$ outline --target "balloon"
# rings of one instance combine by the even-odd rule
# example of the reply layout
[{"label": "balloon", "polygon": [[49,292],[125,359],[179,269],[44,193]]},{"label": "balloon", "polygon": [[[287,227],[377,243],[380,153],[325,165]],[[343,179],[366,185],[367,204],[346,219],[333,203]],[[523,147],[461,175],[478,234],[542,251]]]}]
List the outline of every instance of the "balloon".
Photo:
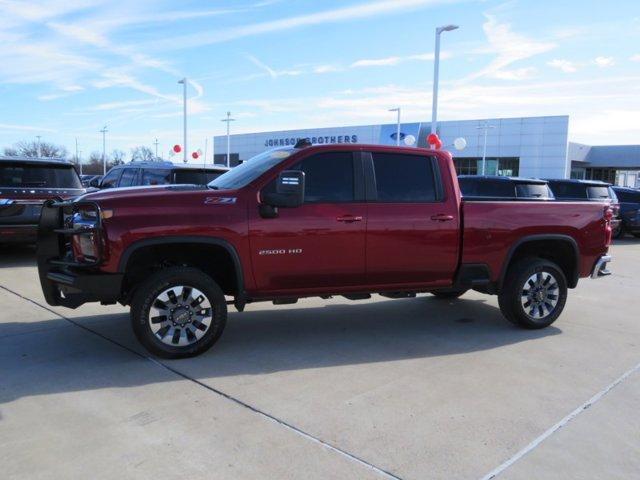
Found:
[{"label": "balloon", "polygon": [[438,138],[437,134],[431,133],[427,136],[427,143],[430,145],[435,145],[439,140],[439,136]]},{"label": "balloon", "polygon": [[406,135],[404,139],[404,141],[405,145],[410,146],[414,145],[416,141],[416,140],[415,136],[411,135]]},{"label": "balloon", "polygon": [[199,155],[198,156],[198,152],[193,152],[192,154],[192,158],[195,159],[197,159]]},{"label": "balloon", "polygon": [[454,139],[454,146],[456,150],[460,151],[465,149],[467,145],[467,142],[465,138],[461,137]]},{"label": "balloon", "polygon": [[180,153],[181,151],[182,150],[180,145],[177,144],[173,146],[173,151],[176,153]]}]

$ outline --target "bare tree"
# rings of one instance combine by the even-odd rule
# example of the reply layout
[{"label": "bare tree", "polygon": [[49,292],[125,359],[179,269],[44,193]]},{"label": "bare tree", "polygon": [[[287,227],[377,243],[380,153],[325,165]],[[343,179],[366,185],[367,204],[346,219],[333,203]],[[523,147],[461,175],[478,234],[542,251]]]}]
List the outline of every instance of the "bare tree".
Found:
[{"label": "bare tree", "polygon": [[88,161],[83,164],[83,174],[101,175],[103,173],[102,158],[102,153],[97,151],[93,151],[89,156]]},{"label": "bare tree", "polygon": [[3,153],[5,156],[9,156],[13,157],[18,156],[18,150],[14,147],[6,147],[3,149]]},{"label": "bare tree", "polygon": [[4,149],[4,154],[12,156],[37,157],[39,153],[41,157],[50,158],[65,158],[67,155],[66,147],[48,142],[28,141],[20,141],[12,147]]},{"label": "bare tree", "polygon": [[112,151],[111,156],[111,165],[118,165],[123,164],[125,163],[124,159],[126,154],[125,153],[125,152],[121,150],[116,149]]},{"label": "bare tree", "polygon": [[156,158],[153,152],[149,147],[143,146],[138,146],[131,149],[131,153],[132,161],[152,161]]}]

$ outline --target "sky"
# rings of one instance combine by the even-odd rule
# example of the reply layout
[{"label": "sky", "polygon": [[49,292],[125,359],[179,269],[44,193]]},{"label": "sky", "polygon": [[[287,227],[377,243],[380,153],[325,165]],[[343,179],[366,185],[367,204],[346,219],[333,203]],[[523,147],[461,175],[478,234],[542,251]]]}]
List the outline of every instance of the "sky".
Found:
[{"label": "sky", "polygon": [[182,87],[177,80],[188,77],[189,150],[211,148],[211,136],[226,133],[222,119],[229,110],[235,120],[231,125],[233,133],[395,122],[395,114],[388,109],[401,106],[403,122],[430,120],[435,27],[454,23],[461,28],[443,34],[440,76],[439,120],[452,120],[570,114],[569,140],[592,144],[640,144],[640,3],[636,0],[599,1],[479,0],[220,0],[216,1],[114,0],[0,0],[0,148],[39,136],[44,140],[62,144],[74,153],[76,137],[83,156],[102,149],[101,127],[107,125],[107,151],[157,143],[160,154],[166,155],[172,145],[182,143]]}]

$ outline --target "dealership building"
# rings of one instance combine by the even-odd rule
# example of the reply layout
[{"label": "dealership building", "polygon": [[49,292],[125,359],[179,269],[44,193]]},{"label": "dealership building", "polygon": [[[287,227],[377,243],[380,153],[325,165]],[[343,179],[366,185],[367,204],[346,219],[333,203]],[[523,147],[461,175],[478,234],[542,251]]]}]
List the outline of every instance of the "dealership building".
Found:
[{"label": "dealership building", "polygon": [[[548,178],[579,178],[598,179],[636,187],[636,182],[640,182],[640,146],[591,146],[568,142],[569,116],[545,116],[540,117],[502,118],[474,120],[444,121],[438,123],[438,134],[443,144],[443,148],[454,152],[454,161],[459,174],[482,174],[482,154],[486,151],[485,174],[496,175]],[[308,139],[314,144],[371,144],[396,145],[397,124],[390,124],[319,128],[240,134],[230,135],[230,159],[233,166],[269,149],[293,145],[300,139]],[[426,147],[426,139],[430,131],[430,122],[401,123],[400,144],[407,146]],[[227,140],[226,134],[213,137],[215,163],[223,164],[226,160]],[[456,138],[465,138],[467,147],[457,152],[453,145]]]}]

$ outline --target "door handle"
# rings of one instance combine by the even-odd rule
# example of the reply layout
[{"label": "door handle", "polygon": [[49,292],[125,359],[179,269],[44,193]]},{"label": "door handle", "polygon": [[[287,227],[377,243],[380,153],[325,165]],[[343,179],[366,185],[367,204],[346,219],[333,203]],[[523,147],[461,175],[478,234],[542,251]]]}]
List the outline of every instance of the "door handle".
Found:
[{"label": "door handle", "polygon": [[446,221],[450,221],[454,220],[454,216],[453,215],[443,214],[438,214],[431,216],[431,220],[443,222]]},{"label": "door handle", "polygon": [[362,216],[345,215],[336,218],[337,221],[340,222],[348,223],[359,222],[363,220]]}]

